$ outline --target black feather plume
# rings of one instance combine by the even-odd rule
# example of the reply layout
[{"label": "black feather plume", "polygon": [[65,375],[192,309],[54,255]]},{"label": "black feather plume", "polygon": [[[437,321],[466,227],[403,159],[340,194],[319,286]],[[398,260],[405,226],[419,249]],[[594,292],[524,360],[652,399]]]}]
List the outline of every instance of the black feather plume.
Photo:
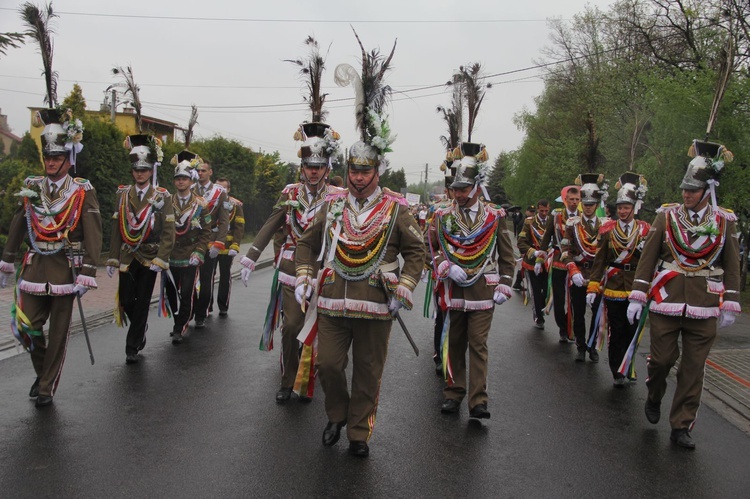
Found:
[{"label": "black feather plume", "polygon": [[322,92],[322,76],[325,69],[325,64],[328,53],[328,50],[325,56],[321,55],[319,45],[313,36],[308,36],[304,43],[309,47],[309,52],[306,58],[291,60],[284,60],[299,67],[299,72],[307,87],[308,95],[303,98],[308,104],[312,114],[312,122],[323,122],[328,112],[322,109],[328,94]]},{"label": "black feather plume", "polygon": [[27,28],[25,35],[35,40],[38,44],[43,63],[44,69],[42,74],[45,78],[46,90],[45,101],[51,109],[57,106],[57,78],[58,74],[52,70],[53,52],[54,47],[51,35],[54,33],[51,24],[53,18],[57,17],[53,11],[51,2],[43,12],[35,5],[27,1],[20,9],[21,16]]},{"label": "black feather plume", "polygon": [[126,68],[118,67],[114,67],[112,70],[113,75],[120,76],[122,77],[126,85],[127,89],[125,92],[125,96],[130,98],[131,102],[130,102],[135,111],[137,124],[139,133],[143,133],[142,126],[142,107],[139,95],[139,87],[135,82],[131,66],[127,66]]}]

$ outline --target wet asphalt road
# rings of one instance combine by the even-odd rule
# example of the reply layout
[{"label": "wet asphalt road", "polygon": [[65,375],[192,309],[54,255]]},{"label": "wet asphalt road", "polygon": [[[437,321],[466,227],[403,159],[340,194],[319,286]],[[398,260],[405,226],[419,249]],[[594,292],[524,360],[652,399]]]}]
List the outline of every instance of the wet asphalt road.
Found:
[{"label": "wet asphalt road", "polygon": [[26,395],[35,376],[27,354],[0,360],[0,494],[4,497],[583,497],[747,497],[750,486],[750,438],[704,405],[693,435],[698,447],[695,453],[674,447],[669,443],[668,402],[665,398],[662,421],[654,427],[643,416],[645,359],[638,356],[639,383],[622,390],[613,390],[604,352],[600,364],[574,364],[574,345],[559,345],[554,327],[542,333],[531,326],[530,310],[523,307],[519,295],[496,310],[490,342],[490,421],[470,421],[465,403],[459,415],[440,415],[442,383],[433,372],[431,322],[421,316],[423,286],[418,287],[416,310],[402,314],[423,353],[417,358],[394,322],[369,459],[349,457],[345,432],[335,448],[321,446],[321,434],[326,421],[320,387],[312,403],[277,405],[273,399],[279,383],[278,351],[258,351],[272,273],[268,268],[252,275],[250,289],[235,281],[229,318],[210,317],[206,329],[195,331],[182,345],[173,346],[168,337],[171,320],[158,318],[152,308],[148,342],[139,365],[125,365],[125,331],[109,325],[91,332],[97,365],[90,366],[83,336],[73,336],[54,406],[40,411]]}]

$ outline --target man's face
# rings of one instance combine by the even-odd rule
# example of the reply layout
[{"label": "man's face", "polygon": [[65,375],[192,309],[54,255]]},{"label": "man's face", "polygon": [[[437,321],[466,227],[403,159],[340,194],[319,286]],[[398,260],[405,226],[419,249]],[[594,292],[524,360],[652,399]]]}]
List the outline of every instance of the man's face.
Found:
[{"label": "man's face", "polygon": [[699,189],[693,190],[683,189],[682,192],[683,201],[685,208],[690,209],[694,211],[698,211],[704,207],[708,200],[708,198],[703,200],[704,193],[704,189]]},{"label": "man's face", "polygon": [[198,180],[201,185],[207,184],[210,180],[213,173],[210,165],[206,163],[207,164],[200,165],[196,170],[198,174],[199,179]]},{"label": "man's face", "polygon": [[317,187],[319,183],[325,176],[327,172],[327,167],[319,165],[303,165],[304,176],[307,180],[308,185]]},{"label": "man's face", "polygon": [[379,181],[379,177],[375,168],[361,169],[354,170],[356,169],[349,168],[348,175],[349,179],[348,183],[350,193],[356,198],[367,198],[377,189]]},{"label": "man's face", "polygon": [[627,203],[617,204],[617,215],[619,220],[625,223],[629,223],[633,219],[634,215],[634,205]]},{"label": "man's face", "polygon": [[148,184],[151,179],[153,173],[151,169],[133,169],[132,174],[137,186],[142,188]]},{"label": "man's face", "polygon": [[461,209],[462,208],[472,206],[476,196],[470,197],[473,186],[470,185],[465,187],[457,188],[453,188],[454,198]]},{"label": "man's face", "polygon": [[597,205],[596,203],[593,203],[589,204],[584,204],[582,210],[584,215],[589,218],[593,216],[594,215],[596,211]]},{"label": "man's face", "polygon": [[578,206],[580,202],[580,193],[575,193],[567,192],[565,199],[565,203],[566,207],[570,213],[576,212]]},{"label": "man's face", "polygon": [[538,206],[537,207],[537,212],[540,218],[544,219],[548,216],[549,212],[549,206],[544,206],[540,205]]},{"label": "man's face", "polygon": [[228,195],[230,191],[230,186],[228,182],[224,181],[217,181],[216,184],[222,186],[226,191]]},{"label": "man's face", "polygon": [[45,156],[43,160],[46,174],[51,180],[56,181],[67,175],[67,174],[71,167],[70,163],[67,161],[67,156],[63,154],[59,155]]},{"label": "man's face", "polygon": [[174,178],[174,183],[175,187],[179,192],[184,193],[190,189],[192,184],[192,179],[189,177],[183,176],[179,176]]}]

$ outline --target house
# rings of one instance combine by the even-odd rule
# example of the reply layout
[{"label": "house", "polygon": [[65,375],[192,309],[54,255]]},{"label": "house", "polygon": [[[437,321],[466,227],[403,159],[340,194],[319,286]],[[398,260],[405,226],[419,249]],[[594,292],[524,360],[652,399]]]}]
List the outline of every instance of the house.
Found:
[{"label": "house", "polygon": [[21,144],[21,138],[12,133],[7,121],[7,115],[3,115],[0,108],[0,143],[3,143],[0,147],[0,157],[9,154],[14,144],[17,146]]}]

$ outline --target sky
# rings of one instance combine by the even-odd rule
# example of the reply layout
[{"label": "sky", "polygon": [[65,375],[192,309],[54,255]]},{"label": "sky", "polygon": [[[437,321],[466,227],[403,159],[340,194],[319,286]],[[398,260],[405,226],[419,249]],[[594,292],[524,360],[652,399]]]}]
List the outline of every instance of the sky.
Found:
[{"label": "sky", "polygon": [[[340,133],[345,147],[359,139],[354,123],[353,88],[338,88],[333,81],[334,67],[343,62],[360,69],[360,52],[350,24],[358,33],[367,51],[376,47],[387,54],[397,39],[397,46],[386,82],[393,88],[393,100],[388,112],[392,130],[398,136],[388,157],[392,168],[405,170],[408,184],[423,181],[426,164],[429,182],[440,179],[439,165],[445,155],[439,137],[447,133],[446,125],[436,111],[437,105],[450,106],[450,93],[442,86],[458,66],[480,61],[494,86],[487,93],[473,132],[473,141],[485,143],[491,156],[520,147],[524,134],[513,124],[513,117],[524,110],[534,110],[534,98],[543,92],[542,69],[526,69],[545,61],[542,50],[550,45],[549,19],[570,20],[589,6],[607,10],[610,0],[541,0],[518,2],[503,0],[380,0],[376,2],[337,0],[318,2],[294,0],[258,1],[215,0],[205,3],[186,0],[132,0],[126,3],[95,0],[60,0],[52,3],[56,12],[53,69],[59,73],[58,98],[61,103],[76,82],[82,87],[89,109],[98,109],[109,86],[122,81],[111,73],[113,67],[131,65],[140,90],[144,114],[187,126],[191,103],[198,106],[199,117],[194,136],[206,139],[218,134],[264,152],[278,151],[283,161],[297,162],[298,143],[292,137],[300,122],[311,119],[309,110],[302,101],[303,83],[295,66],[283,60],[307,56],[306,37],[312,34],[327,54],[323,85],[328,101],[328,123]],[[33,41],[18,49],[10,49],[0,60],[0,107],[14,133],[21,137],[30,127],[29,107],[45,105],[41,58]],[[18,11],[23,1],[0,0],[0,32],[24,31]]]}]

